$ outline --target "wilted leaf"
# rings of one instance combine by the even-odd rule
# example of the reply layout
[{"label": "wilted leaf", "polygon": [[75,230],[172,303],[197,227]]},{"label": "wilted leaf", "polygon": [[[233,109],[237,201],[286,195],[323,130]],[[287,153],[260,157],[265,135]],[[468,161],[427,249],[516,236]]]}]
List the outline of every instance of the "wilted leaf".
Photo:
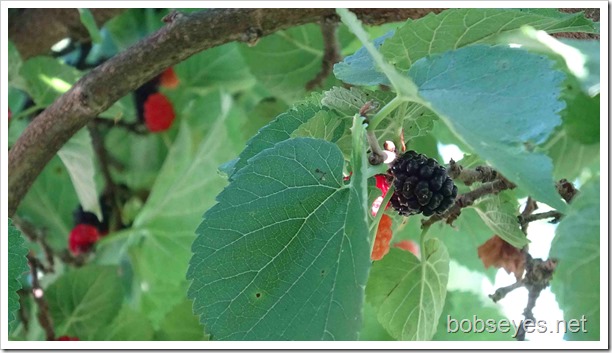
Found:
[{"label": "wilted leaf", "polygon": [[478,255],[487,269],[491,266],[498,268],[503,268],[508,273],[514,273],[517,281],[521,279],[523,275],[525,267],[525,257],[520,250],[508,243],[498,236],[495,235],[482,245],[478,247]]}]

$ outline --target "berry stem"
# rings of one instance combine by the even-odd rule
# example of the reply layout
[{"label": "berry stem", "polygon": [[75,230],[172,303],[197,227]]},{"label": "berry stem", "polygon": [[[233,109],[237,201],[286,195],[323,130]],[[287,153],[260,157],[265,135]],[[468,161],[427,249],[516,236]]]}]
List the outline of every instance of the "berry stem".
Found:
[{"label": "berry stem", "polygon": [[386,207],[390,200],[395,188],[393,184],[391,184],[383,200],[377,213],[370,226],[369,230],[370,240],[371,246],[370,253],[372,253],[375,238],[379,223],[381,218],[385,211]]},{"label": "berry stem", "polygon": [[402,103],[403,103],[405,98],[401,98],[398,96],[396,96],[376,113],[369,121],[367,129],[369,131],[374,131],[380,122],[398,107]]}]

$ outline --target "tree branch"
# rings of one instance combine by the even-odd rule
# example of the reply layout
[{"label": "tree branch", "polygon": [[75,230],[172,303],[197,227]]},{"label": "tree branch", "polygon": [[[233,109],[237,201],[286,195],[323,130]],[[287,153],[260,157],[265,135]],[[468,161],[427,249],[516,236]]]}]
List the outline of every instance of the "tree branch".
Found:
[{"label": "tree branch", "polygon": [[[24,60],[37,55],[48,53],[53,45],[62,39],[67,37],[81,42],[89,40],[89,34],[86,28],[82,25],[79,12],[75,9],[63,8],[47,9],[22,9],[15,14],[9,16],[9,39],[13,41],[16,47]],[[128,9],[98,8],[96,9],[90,9],[98,26],[113,18]]]},{"label": "tree branch", "polygon": [[[263,36],[290,27],[318,21],[322,18],[335,14],[335,9],[216,9],[188,14],[175,13],[167,17],[163,28],[95,68],[82,78],[67,92],[35,118],[9,152],[8,168],[9,172],[9,217],[14,214],[19,204],[42,169],[68,139],[95,117],[106,110],[119,99],[162,72],[166,68],[178,63],[203,50],[233,41],[252,40],[253,33]],[[355,14],[366,24],[372,25],[421,17],[431,12],[439,12],[443,9],[354,9]]]}]

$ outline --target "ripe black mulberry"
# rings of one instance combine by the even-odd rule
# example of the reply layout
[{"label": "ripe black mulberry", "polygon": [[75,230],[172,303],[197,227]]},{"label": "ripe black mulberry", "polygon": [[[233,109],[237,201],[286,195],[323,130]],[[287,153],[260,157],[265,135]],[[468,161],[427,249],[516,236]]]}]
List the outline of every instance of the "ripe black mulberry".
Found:
[{"label": "ripe black mulberry", "polygon": [[402,215],[407,216],[421,213],[425,216],[444,213],[454,203],[457,193],[457,188],[452,180],[447,174],[447,170],[434,159],[412,151],[408,151],[396,159],[390,167],[389,172],[393,179],[395,191],[391,198],[391,205]]}]

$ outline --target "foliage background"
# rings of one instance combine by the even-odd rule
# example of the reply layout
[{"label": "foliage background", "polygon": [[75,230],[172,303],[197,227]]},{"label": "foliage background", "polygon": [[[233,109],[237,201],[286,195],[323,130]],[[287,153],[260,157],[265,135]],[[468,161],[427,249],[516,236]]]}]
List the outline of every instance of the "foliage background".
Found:
[{"label": "foliage background", "polygon": [[[56,272],[41,279],[57,335],[77,336],[82,340],[204,340],[210,338],[192,311],[192,300],[186,296],[190,283],[186,276],[197,229],[205,212],[215,205],[217,196],[227,185],[232,172],[246,166],[246,160],[263,149],[254,135],[273,120],[298,121],[282,138],[272,136],[273,143],[287,138],[309,136],[335,142],[347,159],[351,152],[350,123],[338,108],[339,91],[327,91],[343,82],[374,88],[393,80],[393,73],[375,70],[371,57],[345,25],[340,25],[338,37],[343,56],[348,56],[313,94],[303,88],[320,70],[324,44],[319,26],[310,24],[282,31],[261,39],[255,47],[233,42],[200,53],[174,67],[181,83],[177,89],[162,89],[174,105],[178,117],[171,129],[161,134],[138,135],[117,127],[104,134],[104,146],[123,168],[111,170],[114,181],[132,190],[122,207],[121,218],[131,226],[103,237],[85,266],[77,269],[57,263]],[[566,317],[573,318],[584,312],[597,318],[588,321],[599,323],[599,244],[599,129],[599,93],[593,89],[599,83],[599,46],[568,40],[561,40],[586,56],[589,76],[577,77],[563,55],[520,27],[526,25],[551,32],[594,32],[593,23],[580,15],[569,15],[540,9],[499,11],[476,9],[457,9],[400,24],[389,24],[365,29],[375,41],[385,59],[413,79],[430,105],[426,110],[406,103],[378,132],[379,136],[403,126],[411,138],[409,147],[444,162],[438,152],[439,143],[457,145],[464,151],[475,154],[472,166],[485,159],[508,176],[526,178],[519,188],[487,202],[509,202],[502,215],[516,216],[519,198],[534,194],[553,206],[564,207],[546,176],[573,180],[585,188],[559,226],[550,253],[561,260],[552,288]],[[105,185],[86,129],[74,136],[43,171],[19,207],[18,216],[42,229],[49,245],[58,254],[66,248],[74,210],[80,202],[96,213],[96,200]],[[57,58],[38,56],[22,62],[15,47],[9,43],[9,106],[13,115],[8,134],[11,147],[31,120],[31,113],[52,103],[85,73],[72,67],[79,49]],[[500,215],[486,216],[486,202],[472,209],[466,209],[453,228],[436,225],[430,232],[444,244],[448,258],[483,277],[493,279],[494,271],[485,269],[476,254],[476,248],[497,231],[512,241],[514,229],[490,229],[491,223],[500,226]],[[111,57],[162,26],[167,10],[133,9],[113,19],[100,29],[87,61]],[[486,293],[449,291],[438,312],[444,317],[471,318],[476,306],[484,319],[503,317],[495,305],[484,305]],[[521,42],[533,52],[545,53],[549,59],[537,61],[526,51],[511,51],[495,47],[497,58],[508,58],[509,76],[494,81],[478,80],[478,69],[469,58],[484,56],[492,44]],[[360,340],[390,340],[394,324],[382,325],[378,305],[366,303]],[[11,326],[10,337],[16,340],[42,340],[45,336],[36,319],[38,308],[28,295],[21,300],[30,321],[28,330],[18,322]],[[135,121],[133,98],[126,96],[101,115],[100,119]],[[416,216],[406,224],[395,222],[394,241],[418,238],[420,222]],[[512,339],[506,335],[456,334],[453,340]],[[528,152],[505,136],[527,132],[521,141],[536,143]],[[586,334],[567,335],[565,339],[599,339],[598,328]],[[479,123],[494,116],[500,122],[489,130],[478,130]],[[456,72],[450,80],[437,81],[431,70]],[[437,87],[460,87],[456,95],[436,92]],[[216,263],[220,271],[235,266],[221,257]],[[440,328],[436,334],[418,338],[449,339]],[[377,194],[370,179],[368,206]],[[28,241],[25,246],[42,255],[39,245]],[[32,280],[25,275],[18,279],[26,289]],[[388,102],[394,95],[378,91],[380,99]],[[241,155],[235,166],[218,167]],[[514,102],[523,100],[523,109],[511,108]],[[560,100],[543,96],[549,92],[560,95]],[[330,130],[341,132],[338,139],[326,133]],[[29,96],[34,105],[22,110]],[[373,274],[386,263],[374,264]],[[529,110],[528,118],[515,114]],[[575,237],[578,228],[585,236]],[[343,118],[342,126],[332,125]],[[297,110],[289,108],[300,101]]]}]

